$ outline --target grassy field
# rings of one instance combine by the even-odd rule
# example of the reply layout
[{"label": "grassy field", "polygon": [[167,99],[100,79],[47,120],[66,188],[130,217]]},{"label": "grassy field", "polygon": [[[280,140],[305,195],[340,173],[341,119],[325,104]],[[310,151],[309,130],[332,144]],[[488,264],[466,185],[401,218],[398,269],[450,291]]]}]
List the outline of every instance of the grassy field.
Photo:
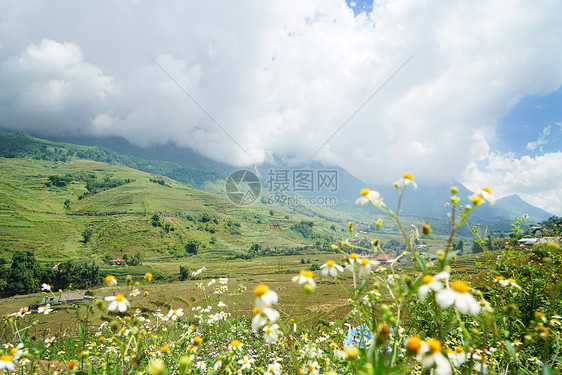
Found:
[{"label": "grassy field", "polygon": [[[201,257],[184,258],[176,261],[156,260],[148,261],[138,267],[103,267],[103,275],[111,274],[116,276],[120,284],[116,287],[102,287],[90,291],[97,296],[104,297],[118,292],[128,295],[130,289],[123,284],[127,275],[132,275],[134,280],[140,283],[139,290],[149,292],[149,296],[128,297],[132,303],[132,307],[140,309],[148,313],[153,313],[160,309],[165,312],[172,308],[183,308],[189,314],[192,308],[199,306],[204,307],[209,303],[215,303],[218,297],[212,293],[216,284],[208,286],[211,280],[225,277],[229,279],[228,285],[229,291],[221,300],[227,304],[226,310],[232,314],[251,319],[253,315],[251,311],[253,304],[253,287],[260,283],[265,283],[279,294],[282,316],[297,318],[300,322],[315,324],[321,321],[331,321],[343,319],[349,311],[348,296],[339,284],[329,277],[321,277],[320,271],[316,271],[317,289],[311,294],[305,294],[300,287],[290,281],[302,269],[307,269],[311,266],[324,264],[329,258],[342,262],[342,254],[329,254],[309,253],[301,255],[270,257],[260,257],[248,260],[237,259],[208,261]],[[80,322],[76,317],[84,315],[84,304],[55,306],[54,313],[40,316],[40,323],[34,328],[37,335],[42,336],[48,333],[58,333],[66,331],[75,331]],[[454,275],[470,281],[473,286],[478,287],[479,283],[478,274],[486,271],[493,263],[496,256],[494,252],[460,257],[455,264]],[[179,264],[189,266],[190,273],[202,267],[207,269],[199,277],[185,281],[147,283],[143,278],[145,272],[151,271],[163,274],[176,273]],[[4,298],[0,307],[0,314],[4,315],[18,311],[22,307],[37,303],[45,294],[37,293],[29,295]],[[341,283],[348,288],[352,288],[352,278],[347,272],[340,276]],[[414,276],[419,275],[408,268],[396,268]],[[234,292],[242,285],[247,288],[239,293]],[[207,289],[204,293],[196,284],[202,284]],[[386,290],[381,290],[383,296],[388,294]]]}]

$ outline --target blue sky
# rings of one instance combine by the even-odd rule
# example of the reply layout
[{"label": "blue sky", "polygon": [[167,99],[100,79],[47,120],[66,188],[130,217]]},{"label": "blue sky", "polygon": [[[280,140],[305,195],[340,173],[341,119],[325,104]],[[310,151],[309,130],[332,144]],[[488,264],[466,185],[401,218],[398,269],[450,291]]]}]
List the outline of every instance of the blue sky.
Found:
[{"label": "blue sky", "polygon": [[373,2],[371,1],[359,0],[354,1],[346,0],[347,5],[352,9],[355,15],[357,15],[364,12],[368,13],[372,11],[373,6]]},{"label": "blue sky", "polygon": [[397,1],[287,0],[224,2],[175,1],[141,2],[134,0],[89,2],[85,0],[0,2],[0,127],[55,135],[118,136],[138,145],[189,147],[207,157],[240,167],[275,161],[298,165],[315,162],[341,166],[369,184],[394,183],[404,172],[413,173],[420,184],[444,183],[455,179],[475,190],[489,185],[498,197],[514,194],[550,212],[562,215],[561,89],[562,85],[562,1],[529,2],[525,0],[501,0],[467,4],[465,0],[403,0]]},{"label": "blue sky", "polygon": [[[507,115],[503,117],[498,121],[496,133],[496,138],[490,145],[493,149],[503,153],[512,152],[519,157],[529,154],[532,155],[539,155],[545,152],[554,152],[562,150],[562,125],[557,125],[562,123],[562,87],[554,92],[549,94],[534,95],[525,97],[519,101],[514,109]],[[545,142],[532,149],[527,147],[529,142],[538,141],[540,137]],[[546,131],[548,134],[543,135],[546,129],[551,129]]]}]

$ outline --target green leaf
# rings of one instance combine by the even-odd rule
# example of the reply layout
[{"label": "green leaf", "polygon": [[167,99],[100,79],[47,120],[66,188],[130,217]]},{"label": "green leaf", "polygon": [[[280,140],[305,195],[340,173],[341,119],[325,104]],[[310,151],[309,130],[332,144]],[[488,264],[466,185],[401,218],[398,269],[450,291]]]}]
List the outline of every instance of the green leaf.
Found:
[{"label": "green leaf", "polygon": [[510,355],[514,361],[517,361],[516,353],[511,342],[512,341],[506,340],[504,344],[504,347],[505,345],[507,351]]},{"label": "green leaf", "polygon": [[83,326],[81,325],[83,324],[79,324],[78,328],[81,336],[83,336],[85,334],[85,330]]},{"label": "green leaf", "polygon": [[427,272],[426,261],[422,258],[420,257],[418,253],[414,253],[414,255],[419,265],[421,266],[422,270],[423,273],[425,274],[429,273]]}]

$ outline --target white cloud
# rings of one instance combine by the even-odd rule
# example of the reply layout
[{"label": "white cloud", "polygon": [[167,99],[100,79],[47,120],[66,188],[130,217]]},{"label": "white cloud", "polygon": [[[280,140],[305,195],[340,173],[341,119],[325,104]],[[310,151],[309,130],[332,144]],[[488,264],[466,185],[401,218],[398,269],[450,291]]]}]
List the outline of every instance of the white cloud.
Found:
[{"label": "white cloud", "polygon": [[550,212],[558,215],[562,214],[562,187],[560,183],[562,179],[562,152],[553,152],[534,157],[526,155],[520,158],[516,158],[513,153],[502,154],[498,153],[491,153],[487,159],[487,165],[482,171],[475,163],[471,163],[462,179],[470,189],[476,190],[484,186],[490,186],[496,195],[500,197],[516,193],[530,203]]},{"label": "white cloud", "polygon": [[544,128],[543,129],[537,141],[528,142],[526,146],[526,149],[530,151],[534,151],[538,146],[541,152],[542,150],[542,146],[550,142],[548,138],[551,132],[551,125],[549,125]]},{"label": "white cloud", "polygon": [[[31,1],[19,6],[11,5],[0,17],[0,126],[58,132],[122,136],[139,145],[172,143],[194,148],[206,156],[240,166],[274,159],[298,163],[306,163],[317,149],[316,160],[341,165],[368,182],[392,182],[405,171],[435,181],[457,177],[476,161],[486,160],[490,152],[489,142],[495,137],[495,124],[526,95],[551,92],[562,85],[562,33],[558,15],[562,12],[561,2],[498,1],[469,4],[460,0],[446,2],[406,0],[374,2],[373,11],[355,16],[343,0],[279,1],[260,2],[134,2],[108,3]],[[413,59],[326,144],[321,147],[377,88],[413,53]],[[212,116],[212,120],[155,65],[150,55]],[[215,120],[240,144],[244,152],[216,125]],[[519,164],[509,161],[510,168]]]}]

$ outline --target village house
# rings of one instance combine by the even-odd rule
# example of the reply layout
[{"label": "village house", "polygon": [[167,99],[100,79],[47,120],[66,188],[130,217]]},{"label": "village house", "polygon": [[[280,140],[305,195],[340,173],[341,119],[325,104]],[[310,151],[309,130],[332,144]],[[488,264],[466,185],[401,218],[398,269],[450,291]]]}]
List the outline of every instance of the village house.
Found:
[{"label": "village house", "polygon": [[64,292],[60,295],[54,296],[45,296],[38,305],[40,306],[44,306],[48,304],[52,305],[69,304],[83,302],[89,302],[95,300],[97,297],[85,295],[79,292]]}]

